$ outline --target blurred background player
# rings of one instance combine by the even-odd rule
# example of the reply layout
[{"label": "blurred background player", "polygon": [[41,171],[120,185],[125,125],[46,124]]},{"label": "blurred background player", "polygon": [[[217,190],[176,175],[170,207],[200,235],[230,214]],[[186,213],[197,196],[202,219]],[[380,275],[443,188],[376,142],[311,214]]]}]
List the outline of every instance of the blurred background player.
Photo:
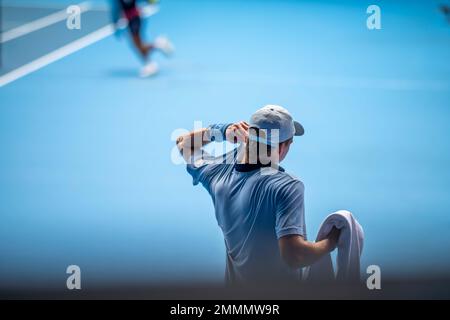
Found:
[{"label": "blurred background player", "polygon": [[448,5],[442,4],[440,7],[441,12],[444,14],[448,22],[450,23],[450,5]]},{"label": "blurred background player", "polygon": [[[141,13],[136,0],[113,0],[113,6],[112,8],[113,18],[116,28],[120,29],[122,25],[127,24],[132,38],[132,42],[142,58],[145,64],[140,73],[140,77],[147,77],[156,74],[159,68],[156,62],[150,60],[150,56],[153,51],[157,49],[164,53],[167,56],[173,52],[173,46],[167,38],[162,36],[158,36],[153,43],[147,43],[143,41],[141,30]],[[155,4],[157,0],[147,0],[146,3]]]}]

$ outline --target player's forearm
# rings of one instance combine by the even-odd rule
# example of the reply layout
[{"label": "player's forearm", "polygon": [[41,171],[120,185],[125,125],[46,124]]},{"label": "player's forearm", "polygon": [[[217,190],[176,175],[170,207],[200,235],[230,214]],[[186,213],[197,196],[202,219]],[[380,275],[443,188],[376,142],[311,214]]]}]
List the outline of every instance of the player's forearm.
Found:
[{"label": "player's forearm", "polygon": [[209,143],[213,141],[225,141],[226,131],[230,124],[224,124],[220,123],[218,124],[213,124],[205,128],[200,129],[192,131],[187,134],[179,136],[176,141],[177,146],[179,150],[183,157],[187,160],[204,146]]},{"label": "player's forearm", "polygon": [[315,243],[311,242],[307,242],[306,246],[302,246],[302,248],[299,252],[297,258],[297,264],[299,267],[303,267],[311,265],[321,258],[323,255],[327,254],[332,250],[332,246],[329,239],[325,239]]},{"label": "player's forearm", "polygon": [[298,268],[305,267],[311,265],[321,258],[324,255],[330,252],[335,247],[330,239],[325,239],[314,243],[306,241],[299,237],[296,240],[296,244],[290,247],[289,250],[282,250],[285,254],[284,258],[289,265],[293,268]]}]

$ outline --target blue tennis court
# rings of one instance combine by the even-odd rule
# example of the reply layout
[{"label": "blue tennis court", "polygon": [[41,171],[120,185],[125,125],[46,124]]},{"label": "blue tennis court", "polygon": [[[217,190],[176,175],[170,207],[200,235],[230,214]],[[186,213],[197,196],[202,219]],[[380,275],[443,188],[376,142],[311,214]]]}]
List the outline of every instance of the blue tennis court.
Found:
[{"label": "blue tennis court", "polygon": [[[439,10],[439,1],[376,1],[382,12],[382,30],[368,30],[366,25],[368,1],[299,1],[289,0],[205,1],[162,0],[158,11],[145,20],[146,38],[151,39],[160,34],[169,35],[177,50],[170,60],[156,53],[155,59],[160,65],[160,74],[144,80],[137,76],[141,63],[130,44],[126,31],[103,38],[0,86],[0,283],[5,288],[65,288],[68,264],[81,266],[84,288],[103,284],[208,281],[222,283],[225,265],[224,243],[207,191],[194,186],[183,165],[173,163],[174,141],[172,134],[177,129],[192,129],[195,121],[209,123],[245,120],[257,109],[267,104],[281,104],[303,123],[306,134],[295,141],[283,167],[305,182],[306,220],[309,239],[313,240],[324,217],[335,210],[346,209],[354,213],[364,228],[366,238],[362,261],[363,279],[367,265],[380,265],[383,275],[408,279],[415,276],[448,274],[450,263],[450,140],[450,25]],[[81,30],[67,30],[65,19],[3,43],[0,83],[16,70],[109,25],[108,2],[98,0],[81,16]],[[71,1],[2,1],[2,33],[67,8]]]}]

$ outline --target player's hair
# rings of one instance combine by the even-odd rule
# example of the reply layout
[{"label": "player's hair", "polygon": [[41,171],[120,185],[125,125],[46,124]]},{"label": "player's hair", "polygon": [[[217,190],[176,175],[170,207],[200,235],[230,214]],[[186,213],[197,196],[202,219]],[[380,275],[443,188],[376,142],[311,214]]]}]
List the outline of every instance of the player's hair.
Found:
[{"label": "player's hair", "polygon": [[[246,144],[246,148],[245,150],[247,161],[251,164],[256,164],[265,166],[271,164],[272,158],[272,153],[276,148],[260,141],[261,140],[266,141],[266,131],[257,128],[251,127],[249,130],[249,134],[257,138],[256,141],[253,139],[249,139]],[[286,141],[279,143],[278,147],[282,144],[291,142],[292,138],[291,138]]]}]

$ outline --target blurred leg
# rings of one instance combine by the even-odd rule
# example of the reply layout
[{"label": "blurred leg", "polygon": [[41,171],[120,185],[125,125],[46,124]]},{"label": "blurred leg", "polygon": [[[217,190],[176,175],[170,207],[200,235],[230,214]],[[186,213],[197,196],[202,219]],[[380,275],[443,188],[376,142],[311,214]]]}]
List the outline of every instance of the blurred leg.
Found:
[{"label": "blurred leg", "polygon": [[144,60],[146,60],[153,49],[154,48],[152,44],[147,44],[142,41],[141,35],[140,31],[141,23],[140,17],[136,17],[130,20],[129,21],[129,27],[132,37],[133,42],[136,48],[137,48]]}]

